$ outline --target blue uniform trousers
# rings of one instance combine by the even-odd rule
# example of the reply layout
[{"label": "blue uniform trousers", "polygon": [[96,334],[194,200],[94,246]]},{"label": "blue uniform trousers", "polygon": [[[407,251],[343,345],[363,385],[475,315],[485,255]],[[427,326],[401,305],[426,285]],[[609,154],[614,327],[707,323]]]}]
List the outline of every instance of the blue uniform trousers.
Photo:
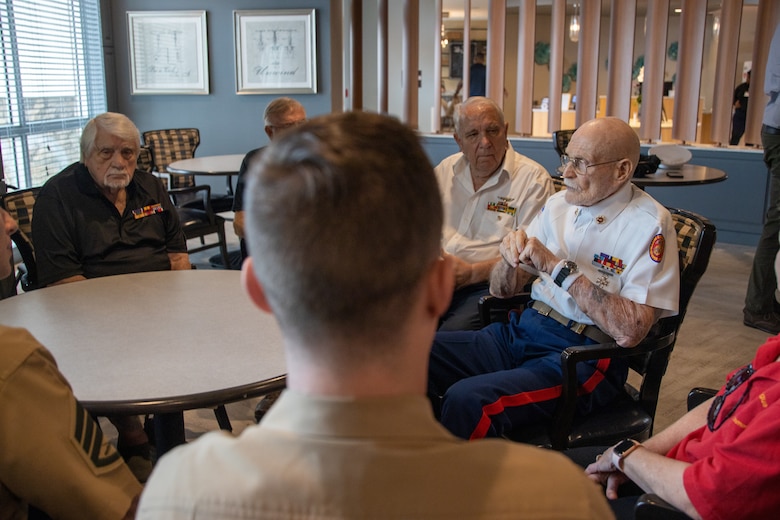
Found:
[{"label": "blue uniform trousers", "polygon": [[[590,339],[529,308],[519,315],[513,314],[509,324],[495,323],[479,331],[437,332],[430,357],[428,393],[436,409],[441,398],[440,422],[454,434],[465,439],[501,436],[504,431],[515,430],[525,424],[535,424],[551,419],[561,390],[560,352],[568,346],[596,343]],[[598,360],[579,364],[577,372],[582,394],[578,407],[578,413],[586,413],[593,407],[605,406],[621,391],[627,376],[627,362],[623,360]]]}]

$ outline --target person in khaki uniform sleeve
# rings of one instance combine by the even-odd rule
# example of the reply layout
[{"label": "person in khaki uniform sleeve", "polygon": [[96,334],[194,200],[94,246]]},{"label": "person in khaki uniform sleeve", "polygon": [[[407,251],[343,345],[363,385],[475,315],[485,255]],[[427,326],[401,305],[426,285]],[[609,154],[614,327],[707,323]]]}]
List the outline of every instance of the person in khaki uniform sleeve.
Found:
[{"label": "person in khaki uniform sleeve", "polygon": [[[25,330],[0,326],[0,520],[26,519],[28,503],[55,519],[117,520],[123,518],[133,518],[137,500],[142,488],[114,448],[103,436],[99,426],[76,400],[67,381],[58,369],[52,355]],[[10,236],[16,229],[16,222],[0,208],[0,278],[10,275]]]},{"label": "person in khaki uniform sleeve", "polygon": [[246,227],[250,256],[242,266],[242,282],[253,304],[277,317],[284,339],[288,387],[258,425],[246,428],[238,438],[213,431],[162,456],[144,489],[138,509],[138,519],[402,519],[604,519],[613,517],[600,489],[561,454],[502,440],[462,441],[437,424],[425,395],[427,361],[439,317],[448,307],[454,286],[453,259],[439,255],[443,210],[434,172],[413,130],[389,117],[363,111],[318,117],[276,138],[248,171]]}]

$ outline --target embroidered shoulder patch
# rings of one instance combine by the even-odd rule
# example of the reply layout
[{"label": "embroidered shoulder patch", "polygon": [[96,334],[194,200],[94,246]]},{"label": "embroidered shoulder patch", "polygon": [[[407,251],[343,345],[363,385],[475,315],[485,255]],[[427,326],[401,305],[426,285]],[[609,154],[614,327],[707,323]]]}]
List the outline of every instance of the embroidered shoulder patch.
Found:
[{"label": "embroidered shoulder patch", "polygon": [[649,249],[649,253],[650,257],[654,262],[658,263],[662,260],[664,256],[665,246],[665,240],[663,234],[657,234],[652,240]]}]

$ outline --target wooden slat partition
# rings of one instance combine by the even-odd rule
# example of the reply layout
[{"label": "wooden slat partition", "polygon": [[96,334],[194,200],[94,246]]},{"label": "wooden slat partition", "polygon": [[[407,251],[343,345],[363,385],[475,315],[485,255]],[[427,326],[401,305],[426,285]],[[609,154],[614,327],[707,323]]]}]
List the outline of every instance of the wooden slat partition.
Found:
[{"label": "wooden slat partition", "polygon": [[506,0],[489,0],[488,19],[487,53],[486,74],[486,95],[503,108],[504,102],[504,83],[506,17]]},{"label": "wooden slat partition", "polygon": [[629,121],[633,59],[633,48],[636,13],[636,0],[611,0],[610,39],[608,59],[607,93],[606,116],[613,116]]},{"label": "wooden slat partition", "polygon": [[566,38],[565,22],[566,14],[566,0],[553,0],[552,4],[551,23],[551,35],[549,68],[550,72],[549,95],[548,128],[548,132],[552,133],[560,128],[562,115],[561,107],[563,64],[564,38]]},{"label": "wooden slat partition", "polygon": [[583,0],[580,13],[581,27],[578,45],[578,62],[576,93],[577,98],[575,122],[578,127],[585,122],[596,117],[598,98],[598,77],[599,61],[598,57],[601,22],[601,0]]},{"label": "wooden slat partition", "polygon": [[699,106],[705,23],[706,17],[707,0],[683,0],[680,27],[680,36],[678,54],[672,138],[687,142],[696,142]]},{"label": "wooden slat partition", "polygon": [[743,0],[723,0],[721,5],[720,22],[714,83],[711,131],[711,140],[719,145],[729,144],[732,116],[733,92],[733,84],[736,73],[740,31],[743,6]]},{"label": "wooden slat partition", "polygon": [[404,88],[403,97],[403,122],[415,129],[419,127],[418,120],[418,81],[419,59],[419,0],[404,0],[404,24],[402,37],[403,71],[404,76],[403,81]]},{"label": "wooden slat partition", "polygon": [[644,80],[642,86],[642,98],[640,120],[641,124],[640,135],[641,140],[653,141],[661,139],[661,128],[663,105],[663,90],[667,35],[670,1],[666,0],[648,0],[646,23],[644,75]]},{"label": "wooden slat partition", "polygon": [[534,59],[536,7],[536,0],[519,0],[518,33],[517,83],[515,118],[515,131],[521,135],[532,135]]}]

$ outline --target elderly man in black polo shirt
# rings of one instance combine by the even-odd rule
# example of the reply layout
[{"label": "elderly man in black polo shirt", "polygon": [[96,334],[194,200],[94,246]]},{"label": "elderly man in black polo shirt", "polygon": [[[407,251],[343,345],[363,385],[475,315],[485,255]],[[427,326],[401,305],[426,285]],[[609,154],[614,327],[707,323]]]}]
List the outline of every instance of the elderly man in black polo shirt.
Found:
[{"label": "elderly man in black polo shirt", "polygon": [[[125,115],[105,112],[89,121],[82,132],[80,144],[81,160],[69,166],[46,182],[38,195],[33,213],[32,230],[41,285],[53,285],[109,275],[137,272],[176,269],[190,269],[186,243],[177,214],[161,181],[149,173],[135,170],[140,144],[139,130]],[[143,481],[151,470],[148,439],[137,417],[110,417],[119,432],[118,448],[139,480]]]}]

